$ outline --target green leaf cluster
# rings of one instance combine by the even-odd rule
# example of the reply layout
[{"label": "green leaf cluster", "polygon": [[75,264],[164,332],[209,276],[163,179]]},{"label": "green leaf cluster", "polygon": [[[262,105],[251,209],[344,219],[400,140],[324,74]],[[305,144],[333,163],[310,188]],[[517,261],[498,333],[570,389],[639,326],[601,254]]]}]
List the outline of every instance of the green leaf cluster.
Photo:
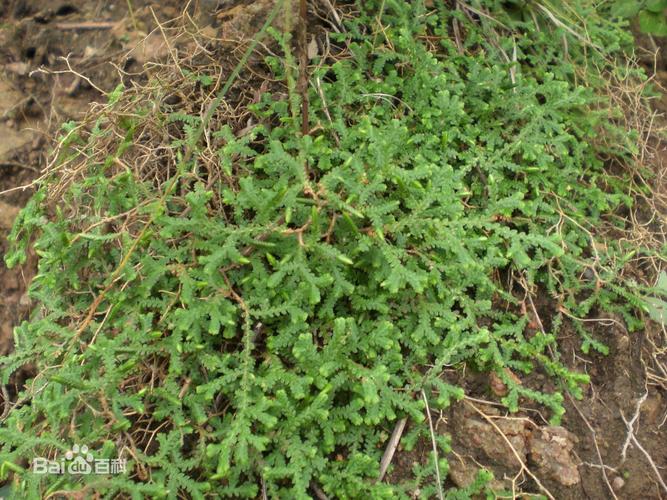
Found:
[{"label": "green leaf cluster", "polygon": [[[630,159],[632,138],[609,120],[596,73],[585,86],[576,76],[583,66],[605,68],[629,40],[622,27],[597,15],[591,2],[577,2],[588,17],[592,49],[540,11],[525,17],[494,1],[476,2],[494,18],[468,16],[438,0],[428,9],[423,2],[359,2],[359,15],[347,21],[345,33],[329,35],[348,52],[336,61],[322,61],[310,78],[320,86],[310,90],[311,135],[301,136],[289,58],[270,56],[266,63],[291,96],[267,93],[250,108],[256,125],[240,133],[224,123],[212,122],[206,148],[215,147],[215,172],[195,130],[203,125],[200,116],[159,106],[159,80],[142,95],[119,88],[109,109],[136,108],[133,114],[109,112],[90,132],[70,127],[62,160],[82,162],[85,174],[67,183],[59,207],[46,202],[51,185],[63,186],[61,177],[47,181],[21,215],[11,236],[16,248],[7,263],[19,263],[29,246],[39,254],[39,271],[30,289],[38,309],[16,332],[16,352],[0,360],[4,385],[19,367],[32,362],[37,370],[0,428],[0,461],[5,475],[12,474],[15,494],[33,498],[67,490],[95,491],[105,497],[232,498],[310,498],[312,482],[333,498],[403,498],[420,485],[425,496],[433,490],[434,467],[419,468],[412,483],[392,485],[375,482],[382,452],[396,420],[408,416],[415,429],[406,444],[425,434],[423,391],[436,409],[463,397],[463,389],[443,382],[443,369],[465,364],[470,370],[525,373],[538,369],[555,378],[558,390],[541,394],[508,380],[507,406],[514,411],[523,397],[545,404],[556,423],[561,416],[564,390],[577,394],[586,376],[569,371],[553,352],[563,315],[556,315],[544,331],[530,331],[519,305],[525,294],[539,290],[573,318],[613,309],[638,328],[638,307],[619,276],[628,249],[613,239],[601,253],[599,227],[609,216],[633,203],[622,182],[608,181],[603,158]],[[37,476],[26,470],[31,458],[65,450],[73,442],[129,459],[127,476]],[[158,123],[167,138],[156,150],[195,151],[188,164],[143,176],[131,166]],[[183,95],[195,95],[215,72],[202,68],[181,81]],[[604,351],[604,342],[582,328],[584,346]],[[99,158],[100,141],[112,141],[105,158]],[[483,474],[470,490],[481,491],[488,475]],[[273,30],[284,50],[290,50],[286,37]],[[601,135],[615,138],[610,144],[598,140]],[[450,34],[455,21],[461,37]]]},{"label": "green leaf cluster", "polygon": [[659,36],[667,36],[667,1],[663,0],[616,0],[611,6],[611,13],[616,16],[629,19],[637,17],[641,31],[644,33]]}]

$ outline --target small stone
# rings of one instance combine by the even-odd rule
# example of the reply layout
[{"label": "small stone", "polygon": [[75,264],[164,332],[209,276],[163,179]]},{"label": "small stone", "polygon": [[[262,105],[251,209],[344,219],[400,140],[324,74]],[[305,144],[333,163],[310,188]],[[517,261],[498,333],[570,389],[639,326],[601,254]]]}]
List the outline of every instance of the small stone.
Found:
[{"label": "small stone", "polygon": [[612,487],[614,491],[618,491],[622,489],[625,484],[625,483],[624,479],[619,476],[616,476],[612,481]]},{"label": "small stone", "polygon": [[515,455],[511,451],[507,443],[508,441],[524,462],[526,455],[526,436],[525,421],[514,419],[499,419],[496,424],[504,435],[503,438],[492,425],[474,418],[469,418],[464,421],[462,432],[469,444],[484,451],[485,455],[497,463],[509,467],[515,467],[519,465]]},{"label": "small stone", "polygon": [[543,474],[565,486],[571,486],[580,482],[580,477],[577,466],[571,453],[574,447],[574,443],[578,442],[577,437],[561,426],[541,427],[531,435],[528,441],[529,456],[532,462],[536,464]]}]

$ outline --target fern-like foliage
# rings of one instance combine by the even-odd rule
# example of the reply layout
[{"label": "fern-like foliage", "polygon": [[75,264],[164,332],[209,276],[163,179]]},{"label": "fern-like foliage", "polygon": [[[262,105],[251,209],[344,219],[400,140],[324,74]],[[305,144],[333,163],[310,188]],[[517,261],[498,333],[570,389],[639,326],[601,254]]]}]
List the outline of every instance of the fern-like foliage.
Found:
[{"label": "fern-like foliage", "polygon": [[[628,37],[584,0],[575,2],[587,18],[591,48],[537,11],[537,17],[506,9],[494,0],[476,2],[504,25],[448,8],[448,2],[359,1],[359,12],[332,41],[347,46],[349,57],[323,62],[311,77],[320,87],[310,89],[312,135],[301,136],[289,60],[271,56],[265,61],[289,92],[291,103],[267,92],[251,109],[256,125],[240,135],[227,124],[212,121],[204,146],[195,132],[203,125],[199,115],[161,108],[159,80],[145,90],[118,91],[92,132],[69,125],[62,145],[61,160],[85,166],[81,177],[47,180],[19,218],[11,237],[16,247],[7,264],[19,263],[30,245],[41,258],[30,292],[38,304],[32,319],[16,329],[16,352],[3,360],[3,384],[26,362],[37,367],[0,429],[0,463],[12,478],[16,497],[36,498],[54,491],[95,491],[107,497],[230,498],[311,498],[311,482],[334,498],[393,498],[407,494],[408,485],[375,483],[383,447],[397,418],[423,421],[422,389],[434,407],[445,407],[464,393],[440,379],[444,367],[465,363],[473,369],[498,372],[510,389],[504,403],[514,410],[521,396],[534,399],[551,409],[555,422],[562,414],[563,390],[578,391],[586,376],[569,372],[551,353],[562,317],[553,322],[552,331],[528,334],[516,294],[543,289],[562,310],[580,318],[597,308],[622,310],[632,327],[640,324],[619,277],[618,257],[628,251],[612,240],[606,252],[594,252],[605,216],[632,202],[622,186],[606,182],[603,157],[625,158],[624,142],[602,146],[599,135],[623,136],[605,117],[593,73],[590,86],[577,85],[575,75],[585,64],[606,66]],[[103,455],[128,458],[128,474],[120,476],[37,476],[27,470],[32,457],[57,455],[72,442],[85,443]],[[506,367],[520,374],[539,367],[557,379],[560,391],[550,394],[531,392],[506,376]],[[196,95],[206,73],[195,69],[179,80],[183,95]],[[160,151],[171,148],[182,160],[193,149],[192,162],[161,169]],[[155,167],[137,168],[147,140],[155,152]],[[584,346],[604,350],[603,342],[582,328]],[[415,470],[415,481],[433,485],[433,468]],[[520,277],[528,290],[508,289],[502,276]],[[47,202],[53,185],[64,187],[58,208]],[[488,478],[482,475],[463,495],[479,492]],[[594,269],[597,280],[581,281],[585,269]],[[273,30],[286,52],[289,41]],[[455,21],[462,38],[450,36]]]}]

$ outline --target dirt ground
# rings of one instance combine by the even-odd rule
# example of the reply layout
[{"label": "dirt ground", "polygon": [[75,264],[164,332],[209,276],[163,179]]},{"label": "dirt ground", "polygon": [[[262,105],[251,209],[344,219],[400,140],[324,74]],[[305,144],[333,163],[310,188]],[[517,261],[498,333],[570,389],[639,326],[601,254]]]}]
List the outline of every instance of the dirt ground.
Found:
[{"label": "dirt ground", "polygon": [[[452,378],[463,384],[470,397],[441,415],[433,415],[435,430],[453,435],[448,485],[467,486],[481,465],[494,471],[497,485],[516,492],[539,492],[538,481],[558,499],[605,498],[650,499],[667,497],[658,480],[658,474],[667,480],[667,374],[660,370],[666,365],[666,334],[657,327],[629,335],[618,320],[597,324],[594,333],[611,347],[609,356],[581,353],[578,333],[564,330],[560,336],[561,353],[573,369],[590,374],[591,381],[581,401],[566,399],[567,412],[560,427],[550,427],[537,406],[527,404],[518,414],[507,415],[497,403],[503,391],[502,382],[481,375],[452,373]],[[165,56],[166,48],[159,36],[144,37],[160,22],[177,16],[182,3],[178,0],[132,0],[132,13],[126,1],[78,0],[44,2],[40,0],[3,0],[0,6],[0,193],[0,239],[0,257],[7,251],[7,233],[16,214],[31,195],[30,185],[46,164],[50,144],[61,123],[81,117],[91,102],[102,98],[98,89],[112,90],[122,78],[126,83],[145,61]],[[35,271],[34,259],[20,269],[7,270],[0,258],[0,356],[12,350],[12,328],[27,316],[31,306],[25,290]],[[235,5],[249,2],[199,0],[191,2],[192,17],[201,25],[220,31],[220,22]],[[425,462],[431,447],[424,442],[412,453],[398,451],[389,480],[409,477],[414,462]],[[536,373],[520,382],[533,389],[553,390],[545,373]],[[658,77],[667,84],[667,49],[655,63]],[[549,304],[537,304],[536,310],[545,322],[549,316]],[[667,169],[667,152],[662,146],[661,167]],[[657,105],[667,112],[667,99]],[[518,474],[525,465],[531,473]],[[69,63],[77,74],[66,72]],[[650,49],[652,42],[640,41]]]}]

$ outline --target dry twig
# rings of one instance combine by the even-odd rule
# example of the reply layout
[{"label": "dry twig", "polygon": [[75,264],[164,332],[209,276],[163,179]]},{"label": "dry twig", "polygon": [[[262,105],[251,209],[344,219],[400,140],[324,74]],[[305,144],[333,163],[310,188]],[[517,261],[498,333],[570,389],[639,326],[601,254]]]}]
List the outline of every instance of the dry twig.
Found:
[{"label": "dry twig", "polygon": [[115,22],[95,21],[85,21],[83,22],[67,22],[57,23],[53,26],[57,29],[62,30],[101,30],[112,29],[119,23]]},{"label": "dry twig", "polygon": [[403,433],[407,421],[406,417],[398,421],[395,426],[382,458],[380,466],[380,472],[377,481],[381,482],[385,475],[392,460]]},{"label": "dry twig", "polygon": [[569,398],[572,405],[575,409],[591,433],[594,445],[599,462],[599,466],[601,470],[604,481],[613,499],[617,500],[617,497],[607,475],[606,470],[607,467],[604,464],[599,447],[597,440],[597,434],[595,430],[578,407],[569,393],[567,393],[568,398]]},{"label": "dry twig", "polygon": [[444,499],[442,488],[442,484],[439,466],[439,460],[436,441],[435,437],[435,433],[431,416],[429,404],[424,390],[422,390],[421,393],[423,400],[425,404],[426,412],[431,436],[431,440],[434,457],[435,469],[437,485],[437,490],[439,499],[442,500]]},{"label": "dry twig", "polygon": [[653,470],[658,481],[663,490],[667,493],[667,485],[663,479],[658,468],[653,459],[646,449],[641,445],[636,436],[634,430],[634,425],[640,416],[641,406],[645,401],[648,395],[648,389],[641,398],[637,401],[635,413],[629,422],[621,411],[621,417],[627,428],[628,432],[621,454],[622,458],[622,464],[626,459],[626,452],[631,442],[644,456]]}]

